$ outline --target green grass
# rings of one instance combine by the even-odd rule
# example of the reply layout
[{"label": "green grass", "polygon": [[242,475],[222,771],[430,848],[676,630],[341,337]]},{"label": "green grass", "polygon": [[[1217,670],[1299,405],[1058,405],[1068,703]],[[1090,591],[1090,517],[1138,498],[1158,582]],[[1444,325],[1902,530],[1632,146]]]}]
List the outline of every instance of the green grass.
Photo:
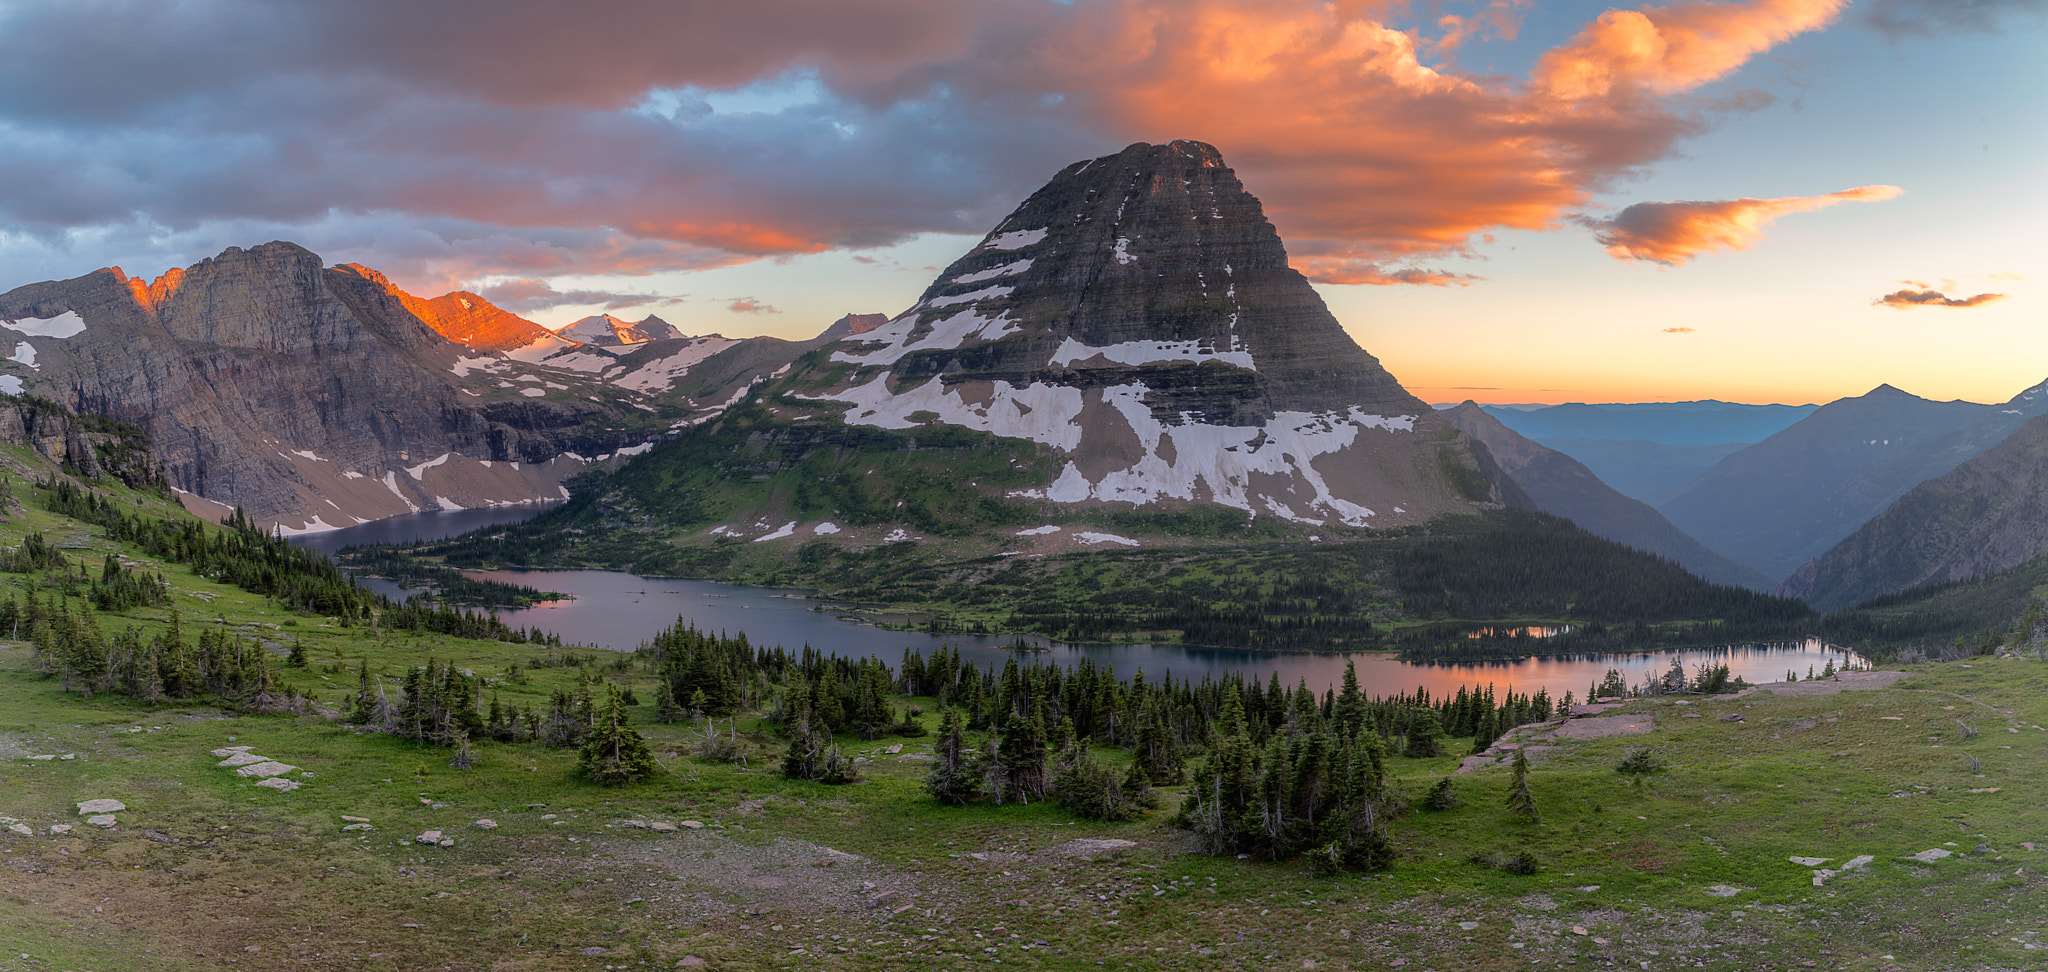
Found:
[{"label": "green grass", "polygon": [[[1651,735],[1576,743],[1539,759],[1531,778],[1542,819],[1523,824],[1505,814],[1506,770],[1457,776],[1460,808],[1410,811],[1392,822],[1401,858],[1389,873],[1318,878],[1299,865],[1195,856],[1167,821],[1180,792],[1149,818],[1121,825],[1080,821],[1050,805],[943,807],[922,794],[923,764],[875,753],[889,743],[928,753],[933,738],[840,739],[850,751],[874,753],[861,785],[833,788],[780,777],[781,740],[743,716],[750,766],[711,765],[665,755],[667,774],[626,790],[604,790],[577,777],[573,751],[481,743],[474,769],[450,769],[447,755],[316,716],[239,716],[208,704],[148,708],[118,697],[83,698],[33,674],[25,645],[0,642],[0,813],[35,827],[36,837],[0,836],[0,969],[664,969],[693,954],[720,968],[942,969],[1001,962],[1047,969],[1388,968],[1514,969],[1553,963],[1727,969],[2038,968],[2040,858],[2019,843],[2048,841],[2048,663],[2013,659],[1921,666],[1919,678],[1886,690],[1819,697],[1632,703],[1657,717]],[[439,638],[373,639],[164,566],[189,625],[218,616],[284,643],[302,635],[313,663],[282,675],[334,707],[353,685],[356,657],[392,676],[432,655],[495,677],[542,654],[527,646]],[[276,794],[217,766],[211,749],[242,744],[313,774],[298,791]],[[106,545],[88,529],[39,511],[31,491],[17,488],[28,507],[0,526],[0,543],[41,528],[56,542]],[[1397,785],[1413,804],[1458,760],[1392,760]],[[506,702],[539,702],[579,671],[542,667],[499,689]],[[1871,867],[1816,888],[1791,855],[1842,858],[1875,855]],[[1047,853],[1077,837],[1130,839],[1137,847],[1088,861]],[[689,752],[689,727],[649,724],[646,704],[634,711],[656,754]],[[1636,785],[1612,767],[1631,746],[1649,745],[1668,768]],[[83,826],[72,805],[102,796],[128,803],[114,830]],[[1470,863],[1474,856],[1528,850],[1542,866],[1530,877]],[[604,672],[651,700],[651,677],[631,668]],[[159,625],[161,608],[101,621],[105,628]],[[623,821],[702,822],[704,829],[661,834]],[[1900,859],[1931,847],[1959,853],[1931,866]],[[454,836],[452,848],[412,843],[427,828]],[[376,830],[343,832],[343,815],[369,817]],[[43,833],[59,821],[79,825],[72,837]],[[1732,898],[1707,895],[1718,884],[1744,889]]]}]

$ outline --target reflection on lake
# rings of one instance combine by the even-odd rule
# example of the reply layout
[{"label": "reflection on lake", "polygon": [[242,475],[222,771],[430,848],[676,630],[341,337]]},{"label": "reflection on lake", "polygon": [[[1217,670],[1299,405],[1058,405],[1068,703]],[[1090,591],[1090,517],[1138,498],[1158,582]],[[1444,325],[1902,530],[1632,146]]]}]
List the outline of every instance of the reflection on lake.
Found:
[{"label": "reflection on lake", "polygon": [[527,520],[559,504],[547,503],[445,511],[433,511],[387,518],[337,530],[297,535],[291,538],[295,544],[331,555],[352,544],[393,543],[444,539],[482,528]]},{"label": "reflection on lake", "polygon": [[[1379,654],[1333,655],[1285,655],[1173,645],[1051,645],[1042,638],[889,631],[841,620],[829,605],[791,592],[679,579],[646,578],[617,571],[474,571],[476,576],[574,595],[574,599],[498,613],[508,625],[548,630],[573,643],[626,651],[683,618],[707,630],[746,634],[753,644],[798,649],[807,644],[825,653],[853,657],[876,656],[896,667],[907,649],[931,650],[945,643],[957,647],[965,660],[999,667],[1013,654],[1004,647],[1023,641],[1045,650],[1020,655],[1020,661],[1068,665],[1085,658],[1126,675],[1141,669],[1151,678],[1200,679],[1238,671],[1263,680],[1275,671],[1285,686],[1303,680],[1318,693],[1340,684],[1347,657],[1356,663],[1362,690],[1374,696],[1425,688],[1434,695],[1466,685],[1493,684],[1503,691],[1583,694],[1611,668],[1620,669],[1632,685],[1669,669],[1675,657],[1691,672],[1704,663],[1729,665],[1731,673],[1753,683],[1778,681],[1791,669],[1804,676],[1832,659],[1840,666],[1844,654],[1814,643],[1766,648],[1744,647],[1621,655],[1529,658],[1495,662],[1414,663]],[[437,537],[463,514],[525,513],[463,527],[469,529],[522,519],[538,511],[498,509],[404,517],[306,538],[315,549],[332,550],[363,539],[332,538],[381,524],[387,542]],[[387,581],[368,579],[366,585],[393,597],[409,595]]]}]

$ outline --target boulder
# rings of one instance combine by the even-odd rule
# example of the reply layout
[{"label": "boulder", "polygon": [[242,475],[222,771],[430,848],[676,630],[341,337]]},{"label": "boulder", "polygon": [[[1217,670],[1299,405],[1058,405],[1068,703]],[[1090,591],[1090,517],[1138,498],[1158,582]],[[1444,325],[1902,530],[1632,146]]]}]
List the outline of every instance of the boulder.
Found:
[{"label": "boulder", "polygon": [[78,814],[82,816],[118,813],[128,809],[124,802],[113,799],[95,799],[77,803]]}]

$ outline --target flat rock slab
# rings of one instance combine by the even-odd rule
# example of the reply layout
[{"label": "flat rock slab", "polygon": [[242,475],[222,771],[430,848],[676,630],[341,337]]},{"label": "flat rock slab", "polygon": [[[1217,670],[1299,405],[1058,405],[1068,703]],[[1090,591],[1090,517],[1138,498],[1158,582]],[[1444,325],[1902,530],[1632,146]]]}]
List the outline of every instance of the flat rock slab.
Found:
[{"label": "flat rock slab", "polygon": [[233,753],[215,765],[222,767],[237,767],[270,761],[270,758],[243,751]]},{"label": "flat rock slab", "polygon": [[1059,844],[1047,849],[1047,853],[1067,857],[1091,857],[1101,854],[1121,852],[1138,846],[1137,842],[1120,839],[1112,839],[1082,838]]},{"label": "flat rock slab", "polygon": [[116,826],[117,820],[115,814],[97,814],[86,818],[86,823],[104,828],[110,829]]},{"label": "flat rock slab", "polygon": [[77,804],[78,814],[82,816],[115,813],[122,812],[128,809],[124,802],[112,799],[95,799],[81,802]]},{"label": "flat rock slab", "polygon": [[493,830],[498,829],[499,825],[494,819],[485,818],[474,821],[473,825],[476,829],[485,830]]},{"label": "flat rock slab", "polygon": [[664,832],[674,832],[678,830],[675,824],[668,822],[658,822],[650,823],[649,828],[655,831]]},{"label": "flat rock slab", "polygon": [[1761,691],[1784,697],[1806,697],[1835,695],[1845,691],[1871,690],[1887,688],[1902,680],[1913,677],[1914,673],[1895,671],[1872,671],[1868,672],[1845,672],[1831,678],[1787,683],[1770,683],[1743,690],[1731,697],[1742,698]]},{"label": "flat rock slab", "polygon": [[15,823],[7,826],[7,830],[21,836],[33,836],[34,832],[32,828],[27,825],[20,823]]},{"label": "flat rock slab", "polygon": [[1654,728],[1654,717],[1646,713],[1639,713],[1589,718],[1573,719],[1558,727],[1554,733],[1558,737],[1581,740],[1597,739],[1650,733]]},{"label": "flat rock slab", "polygon": [[288,792],[298,788],[302,785],[298,782],[276,777],[260,780],[256,785],[260,787],[270,788],[283,792]]},{"label": "flat rock slab", "polygon": [[1704,889],[1706,894],[1718,897],[1732,897],[1744,893],[1747,889],[1725,885],[1716,885]]},{"label": "flat rock slab", "polygon": [[248,746],[238,746],[236,747],[227,747],[213,750],[210,754],[216,757],[230,757],[237,753],[246,753],[254,747]]},{"label": "flat rock slab", "polygon": [[1821,858],[1794,856],[1789,858],[1789,862],[1807,867],[1817,867],[1828,862],[1832,858]]},{"label": "flat rock slab", "polygon": [[245,777],[271,777],[280,776],[295,771],[297,767],[275,761],[263,761],[236,768],[237,775]]},{"label": "flat rock slab", "polygon": [[1909,855],[1908,859],[1916,860],[1925,863],[1931,863],[1952,856],[1951,852],[1944,849],[1936,848],[1923,851],[1913,855]]}]

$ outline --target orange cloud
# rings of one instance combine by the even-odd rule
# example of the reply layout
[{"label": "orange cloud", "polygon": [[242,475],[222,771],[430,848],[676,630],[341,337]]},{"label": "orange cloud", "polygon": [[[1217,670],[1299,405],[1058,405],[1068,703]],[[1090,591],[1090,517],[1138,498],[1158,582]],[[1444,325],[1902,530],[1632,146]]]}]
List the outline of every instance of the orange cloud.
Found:
[{"label": "orange cloud", "polygon": [[781,313],[778,309],[751,297],[736,298],[728,304],[727,310],[736,313],[763,314],[777,314]]},{"label": "orange cloud", "polygon": [[[1518,78],[1461,72],[1447,59],[1477,37],[1514,37],[1526,0],[1468,0],[1454,12],[1399,0],[766,0],[740,4],[605,0],[561,16],[559,0],[368,0],[342,5],[282,0],[251,18],[235,3],[166,9],[140,0],[34,6],[9,22],[19,35],[66,38],[0,61],[0,123],[67,105],[75,138],[38,139],[11,158],[0,233],[135,224],[137,231],[243,222],[337,230],[319,246],[377,265],[413,264],[406,283],[691,269],[770,256],[892,244],[929,231],[980,233],[1060,166],[1132,142],[1194,138],[1216,145],[1262,202],[1303,270],[1322,282],[1443,285],[1476,278],[1414,264],[1464,254],[1489,230],[1552,230],[1606,186],[1652,165],[1723,112],[1753,110],[1759,99],[1699,92],[1789,38],[1833,23],[1847,0],[1687,0],[1605,13]],[[747,86],[801,89],[789,110],[718,111],[712,102]],[[62,80],[80,59],[104,66],[87,87]],[[135,174],[118,180],[79,180],[84,169]],[[186,111],[170,135],[160,118]]]},{"label": "orange cloud", "polygon": [[1590,221],[1596,230],[1595,237],[1616,259],[1644,260],[1676,267],[1704,251],[1716,249],[1744,249],[1761,237],[1764,227],[1779,216],[1823,208],[1848,201],[1876,201],[1894,198],[1904,191],[1889,185],[1871,185],[1820,196],[1633,204],[1608,221]]},{"label": "orange cloud", "polygon": [[1903,309],[1914,307],[1976,307],[2004,299],[2007,295],[2000,293],[1982,293],[1966,298],[1951,298],[1937,290],[1899,290],[1873,301],[1874,305]]},{"label": "orange cloud", "polygon": [[1762,0],[1750,3],[1718,2],[1685,2],[1639,10],[1608,10],[1566,45],[1544,54],[1532,78],[1537,88],[1556,98],[1574,101],[1637,92],[1668,94],[1691,89],[1726,76],[1755,56],[1798,34],[1828,26],[1848,4],[1847,0]]},{"label": "orange cloud", "polygon": [[1673,334],[1685,334],[1694,333],[1696,329],[1689,327],[1671,327],[1662,329],[1662,333]]}]

